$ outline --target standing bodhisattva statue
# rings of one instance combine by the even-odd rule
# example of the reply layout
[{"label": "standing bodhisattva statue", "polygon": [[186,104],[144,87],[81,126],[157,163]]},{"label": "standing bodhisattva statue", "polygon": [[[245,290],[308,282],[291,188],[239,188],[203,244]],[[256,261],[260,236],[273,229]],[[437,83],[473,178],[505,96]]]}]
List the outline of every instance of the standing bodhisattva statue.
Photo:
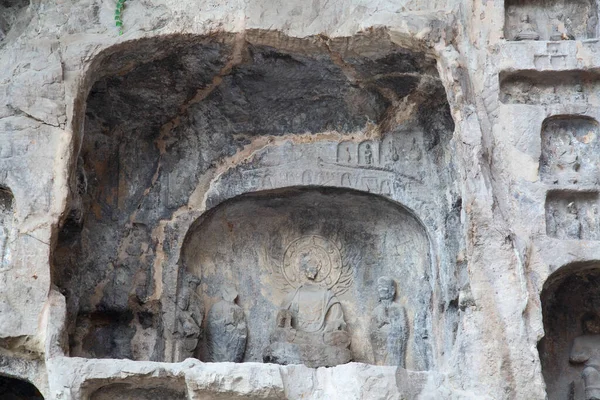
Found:
[{"label": "standing bodhisattva statue", "polygon": [[388,277],[383,276],[378,279],[377,284],[379,303],[374,309],[372,315],[370,329],[370,337],[374,355],[375,361],[377,365],[393,365],[404,367],[405,363],[406,347],[409,334],[406,313],[404,308],[394,302],[396,292],[394,280]]}]

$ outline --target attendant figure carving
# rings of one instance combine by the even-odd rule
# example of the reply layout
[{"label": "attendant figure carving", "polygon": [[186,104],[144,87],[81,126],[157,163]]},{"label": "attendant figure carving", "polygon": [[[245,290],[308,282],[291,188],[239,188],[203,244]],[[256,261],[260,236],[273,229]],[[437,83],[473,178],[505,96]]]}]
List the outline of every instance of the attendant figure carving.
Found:
[{"label": "attendant figure carving", "polygon": [[247,328],[243,310],[235,302],[238,296],[237,292],[232,288],[225,288],[223,294],[223,299],[213,305],[208,313],[206,326],[207,342],[207,346],[209,361],[216,362],[239,362],[243,361],[247,337]]},{"label": "attendant figure carving", "polygon": [[406,313],[405,309],[401,306],[394,302],[396,292],[394,280],[388,277],[382,276],[377,280],[377,288],[379,299],[379,303],[373,311],[370,328],[370,337],[376,364],[379,365],[394,365],[404,367],[405,363],[406,347],[409,334]]},{"label": "attendant figure carving", "polygon": [[178,308],[177,323],[178,325],[175,334],[178,344],[176,351],[175,358],[180,361],[193,356],[202,332],[201,327],[203,316],[201,300],[197,293],[197,288],[200,283],[200,278],[190,273],[185,273],[182,280],[182,285],[178,296],[178,300],[177,304]]},{"label": "attendant figure carving", "polygon": [[583,335],[575,338],[571,351],[569,361],[574,364],[583,364],[584,368],[581,374],[585,388],[585,400],[600,400],[600,317],[597,315],[586,315],[582,321]]},{"label": "attendant figure carving", "polygon": [[[333,366],[351,361],[350,344],[350,338],[345,321],[341,303],[330,288],[338,283],[342,274],[339,253],[327,240],[317,236],[312,236],[295,242],[288,248],[284,262],[283,274],[290,284],[295,284],[295,288],[286,296],[276,317],[276,326],[271,338],[271,344],[264,350],[263,361],[283,364],[294,364],[303,363],[310,367]],[[295,273],[289,270],[292,266],[296,269]],[[346,276],[345,283],[350,280]]]}]

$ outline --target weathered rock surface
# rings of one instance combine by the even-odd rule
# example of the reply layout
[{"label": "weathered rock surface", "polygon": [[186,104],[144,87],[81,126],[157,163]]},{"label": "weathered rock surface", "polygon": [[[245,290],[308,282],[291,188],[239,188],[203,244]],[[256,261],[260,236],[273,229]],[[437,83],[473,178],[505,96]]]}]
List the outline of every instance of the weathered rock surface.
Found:
[{"label": "weathered rock surface", "polygon": [[[589,1],[370,1],[298,3],[291,1],[182,1],[126,2],[122,37],[114,25],[114,3],[90,0],[51,2],[2,0],[0,8],[0,375],[33,383],[47,399],[159,398],[468,399],[585,399],[595,349],[573,352],[574,343],[595,343],[595,331],[585,325],[600,314],[598,291],[600,240],[598,145],[600,49],[597,6]],[[301,253],[293,244],[307,236],[324,238],[304,250],[319,257],[317,279],[340,299],[354,363],[315,369],[259,363],[284,296],[299,285],[291,274]],[[249,331],[242,363],[174,362],[193,354],[205,361],[205,318],[227,284],[235,286]],[[377,366],[369,336],[372,310],[377,306],[376,279],[385,275],[397,281],[396,308],[405,308],[408,328],[405,368]]]},{"label": "weathered rock surface", "polygon": [[[403,398],[402,391],[409,387],[422,391],[432,390],[441,380],[434,374],[423,372],[405,372],[397,388],[394,376],[397,368],[352,363],[337,367],[312,369],[304,366],[280,366],[272,364],[248,363],[202,363],[197,360],[189,359],[181,363],[136,362],[127,360],[96,360],[57,357],[48,362],[49,369],[56,378],[49,389],[54,399],[104,398],[110,393],[129,393],[136,398],[145,399],[155,395],[166,396],[158,398],[177,398],[174,393],[179,393],[183,398],[200,399],[250,398],[255,399],[278,399],[297,398],[330,399],[360,398],[397,399]],[[71,370],[81,371],[79,376],[70,375]],[[136,392],[130,389],[134,387],[140,389]]]}]

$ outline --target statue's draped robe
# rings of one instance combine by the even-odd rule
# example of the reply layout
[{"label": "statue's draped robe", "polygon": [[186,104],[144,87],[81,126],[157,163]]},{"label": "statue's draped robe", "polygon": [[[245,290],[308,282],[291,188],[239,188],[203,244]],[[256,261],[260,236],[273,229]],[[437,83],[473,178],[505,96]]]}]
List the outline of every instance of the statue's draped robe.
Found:
[{"label": "statue's draped robe", "polygon": [[391,302],[387,304],[380,303],[373,311],[370,328],[370,336],[376,363],[379,365],[394,365],[404,367],[407,341],[409,333],[408,330],[408,323],[405,309],[397,304]]},{"label": "statue's draped robe", "polygon": [[330,290],[315,284],[306,283],[287,296],[282,307],[292,312],[292,327],[301,332],[312,333],[317,333],[330,332],[336,330],[343,330],[345,325],[342,308],[340,302]]},{"label": "statue's draped robe", "polygon": [[271,338],[271,343],[265,350],[263,354],[263,361],[281,364],[304,364],[312,368],[333,366],[347,363],[353,358],[349,348],[350,338],[347,332],[341,304],[331,290],[308,281],[286,296],[279,314],[277,327]]}]

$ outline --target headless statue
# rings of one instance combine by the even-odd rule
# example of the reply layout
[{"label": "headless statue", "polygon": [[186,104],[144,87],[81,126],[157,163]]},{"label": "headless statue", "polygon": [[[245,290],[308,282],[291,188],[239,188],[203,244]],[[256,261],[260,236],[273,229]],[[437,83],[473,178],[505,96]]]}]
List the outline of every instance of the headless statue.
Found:
[{"label": "headless statue", "polygon": [[223,293],[222,300],[214,304],[208,313],[206,326],[207,346],[209,361],[216,362],[242,362],[245,352],[247,336],[247,328],[244,313],[241,307],[234,303],[239,294],[232,288],[224,288]]}]

